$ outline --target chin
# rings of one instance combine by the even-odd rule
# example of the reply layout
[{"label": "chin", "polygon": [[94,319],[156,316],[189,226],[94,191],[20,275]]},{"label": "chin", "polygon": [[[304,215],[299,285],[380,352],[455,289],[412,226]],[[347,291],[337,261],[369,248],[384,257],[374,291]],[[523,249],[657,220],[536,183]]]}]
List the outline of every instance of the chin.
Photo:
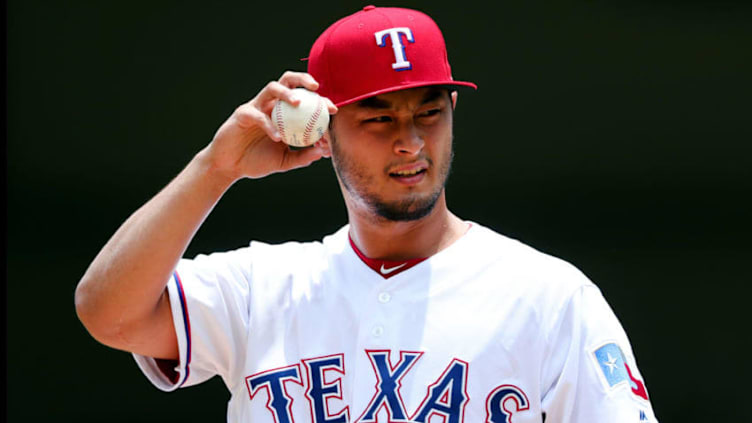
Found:
[{"label": "chin", "polygon": [[391,203],[377,201],[369,202],[372,209],[378,216],[386,220],[398,222],[405,222],[418,220],[428,215],[433,211],[441,193],[441,189],[427,197],[409,199]]}]

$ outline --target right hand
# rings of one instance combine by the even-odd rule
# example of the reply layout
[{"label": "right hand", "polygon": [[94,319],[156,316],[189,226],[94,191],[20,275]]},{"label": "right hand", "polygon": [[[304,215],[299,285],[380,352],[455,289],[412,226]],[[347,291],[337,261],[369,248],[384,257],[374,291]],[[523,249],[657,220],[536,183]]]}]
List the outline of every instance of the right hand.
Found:
[{"label": "right hand", "polygon": [[[318,142],[311,147],[293,151],[282,141],[271,120],[270,115],[278,98],[297,106],[300,100],[293,97],[293,88],[302,87],[315,92],[319,85],[310,74],[288,71],[283,74],[279,80],[268,83],[253,99],[237,108],[234,112],[222,125],[205,151],[212,165],[213,169],[227,176],[233,181],[243,178],[260,178],[274,173],[307,166],[322,157],[328,157],[328,150]],[[337,112],[336,106],[325,98],[330,115]]]}]

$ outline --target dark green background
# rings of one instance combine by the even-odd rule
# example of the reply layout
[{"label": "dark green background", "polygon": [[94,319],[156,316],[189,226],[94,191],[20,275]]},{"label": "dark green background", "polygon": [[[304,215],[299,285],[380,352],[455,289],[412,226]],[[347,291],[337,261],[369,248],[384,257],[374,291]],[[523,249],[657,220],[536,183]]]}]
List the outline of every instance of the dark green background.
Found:
[{"label": "dark green background", "polygon": [[[479,91],[461,93],[456,116],[456,162],[447,192],[451,210],[576,264],[599,285],[628,332],[659,419],[665,422],[743,421],[750,375],[749,355],[750,205],[752,182],[750,107],[752,9],[742,2],[681,1],[493,2],[402,2],[431,13],[445,33],[455,78],[476,81]],[[176,175],[234,109],[286,69],[304,70],[302,61],[318,33],[336,19],[366,4],[355,2],[47,2],[9,1],[7,38],[8,266],[8,416],[18,421],[224,421],[228,395],[219,380],[168,395],[153,388],[139,372],[130,355],[98,345],[76,320],[72,293],[89,262],[124,219]],[[328,161],[322,161],[306,169],[257,181],[240,181],[222,200],[190,246],[188,254],[241,247],[251,238],[272,241],[316,239],[345,223],[344,207]]]}]

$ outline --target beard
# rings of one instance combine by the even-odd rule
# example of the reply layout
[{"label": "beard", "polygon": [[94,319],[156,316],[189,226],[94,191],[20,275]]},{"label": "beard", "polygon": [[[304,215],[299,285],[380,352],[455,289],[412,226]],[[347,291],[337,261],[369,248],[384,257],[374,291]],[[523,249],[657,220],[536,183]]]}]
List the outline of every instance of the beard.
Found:
[{"label": "beard", "polygon": [[[451,141],[449,145],[449,153],[443,163],[438,165],[439,182],[433,191],[427,194],[413,193],[397,201],[388,202],[376,193],[369,190],[373,177],[366,175],[364,171],[348,157],[342,153],[332,131],[330,131],[332,154],[332,160],[336,174],[344,187],[352,197],[366,204],[371,211],[380,218],[388,221],[401,222],[412,221],[420,219],[431,213],[444,189],[449,175],[454,154]],[[420,157],[429,163],[429,169],[434,169],[433,160],[426,157]]]}]

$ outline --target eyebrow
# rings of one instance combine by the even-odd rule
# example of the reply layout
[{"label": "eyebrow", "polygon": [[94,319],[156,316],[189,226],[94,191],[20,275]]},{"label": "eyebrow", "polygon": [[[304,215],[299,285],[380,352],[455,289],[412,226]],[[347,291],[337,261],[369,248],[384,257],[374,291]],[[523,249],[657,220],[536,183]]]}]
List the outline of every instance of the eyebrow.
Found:
[{"label": "eyebrow", "polygon": [[[357,103],[358,107],[370,109],[385,109],[389,108],[393,105],[390,101],[374,96],[361,100]],[[422,100],[421,105],[431,102],[442,96],[444,92],[444,90],[440,88],[435,88],[428,91]]]}]

